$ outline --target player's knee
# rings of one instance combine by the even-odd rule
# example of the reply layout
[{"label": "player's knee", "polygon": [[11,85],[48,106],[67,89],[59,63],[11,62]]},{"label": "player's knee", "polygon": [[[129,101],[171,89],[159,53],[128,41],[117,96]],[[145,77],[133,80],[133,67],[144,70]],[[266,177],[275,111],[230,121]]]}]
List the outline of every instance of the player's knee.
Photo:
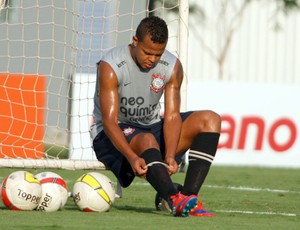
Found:
[{"label": "player's knee", "polygon": [[205,122],[204,123],[204,130],[202,131],[216,132],[220,132],[221,126],[221,116],[215,112],[210,110],[207,110],[205,115],[204,118]]},{"label": "player's knee", "polygon": [[159,149],[159,147],[154,135],[151,133],[140,133],[139,135],[138,133],[137,139],[135,141],[140,147],[140,151],[144,151],[144,150],[152,148],[156,148]]},{"label": "player's knee", "polygon": [[153,134],[151,133],[141,133],[139,136],[140,140],[143,141],[147,141],[147,142],[151,141],[155,141],[155,138]]}]

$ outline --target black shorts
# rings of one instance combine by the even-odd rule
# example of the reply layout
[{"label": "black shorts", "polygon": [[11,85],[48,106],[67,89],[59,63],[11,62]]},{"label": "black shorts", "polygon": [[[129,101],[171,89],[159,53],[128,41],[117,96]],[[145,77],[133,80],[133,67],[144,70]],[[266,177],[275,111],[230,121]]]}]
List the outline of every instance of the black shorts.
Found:
[{"label": "black shorts", "polygon": [[[117,150],[106,135],[104,131],[101,131],[95,138],[93,142],[93,147],[96,154],[98,160],[102,162],[107,168],[112,171],[117,178],[122,187],[128,187],[133,180],[135,176],[129,163],[122,153]],[[162,153],[162,157],[164,158],[165,151],[165,147],[163,131],[163,118],[162,121],[152,125],[148,126],[144,126],[128,124],[120,123],[119,126],[123,132],[126,139],[129,143],[136,134],[148,132],[152,133],[155,137],[160,146],[160,149]],[[183,122],[192,112],[186,112],[184,113],[180,113]],[[176,160],[179,164],[182,160],[182,156],[177,156]]]}]

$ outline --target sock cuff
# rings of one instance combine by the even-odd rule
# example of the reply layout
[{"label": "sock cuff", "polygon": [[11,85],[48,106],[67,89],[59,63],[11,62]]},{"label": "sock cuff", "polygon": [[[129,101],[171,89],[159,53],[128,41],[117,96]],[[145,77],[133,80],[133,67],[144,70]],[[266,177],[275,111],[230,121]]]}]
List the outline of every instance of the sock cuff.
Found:
[{"label": "sock cuff", "polygon": [[189,163],[195,162],[196,161],[200,161],[203,163],[201,164],[207,165],[211,165],[214,159],[214,156],[211,154],[206,154],[202,152],[197,152],[193,150],[190,150],[189,155]]},{"label": "sock cuff", "polygon": [[152,163],[153,162],[160,162],[162,163],[163,161],[161,153],[158,149],[152,148],[146,150],[139,156],[144,159],[147,165]]}]

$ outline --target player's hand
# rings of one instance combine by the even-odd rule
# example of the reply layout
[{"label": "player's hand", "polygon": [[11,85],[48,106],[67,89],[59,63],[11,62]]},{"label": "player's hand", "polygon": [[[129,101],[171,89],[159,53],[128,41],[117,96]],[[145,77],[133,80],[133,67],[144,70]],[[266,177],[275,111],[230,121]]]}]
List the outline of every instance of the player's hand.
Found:
[{"label": "player's hand", "polygon": [[178,170],[178,165],[174,157],[166,157],[165,162],[168,166],[167,169],[168,167],[168,171],[170,175],[175,174]]},{"label": "player's hand", "polygon": [[141,178],[145,178],[146,176],[147,170],[148,168],[144,159],[139,157],[134,157],[136,158],[131,159],[129,162],[132,168],[135,175]]}]

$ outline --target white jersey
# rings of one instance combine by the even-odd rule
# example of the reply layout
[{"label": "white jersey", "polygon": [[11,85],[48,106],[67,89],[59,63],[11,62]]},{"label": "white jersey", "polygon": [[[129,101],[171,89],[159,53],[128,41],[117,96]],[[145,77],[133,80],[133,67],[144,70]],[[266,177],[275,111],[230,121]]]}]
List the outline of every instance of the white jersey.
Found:
[{"label": "white jersey", "polygon": [[[105,61],[112,67],[118,79],[119,105],[119,113],[118,117],[119,123],[127,123],[141,125],[150,125],[159,121],[160,121],[160,99],[163,94],[164,88],[169,81],[175,65],[177,57],[166,50],[164,52],[156,66],[149,70],[144,70],[139,68],[134,61],[131,56],[128,45],[114,48],[107,53],[100,61]],[[98,86],[98,75],[97,77],[96,90],[94,98],[94,110],[93,114],[98,134],[103,129],[102,124],[101,109],[99,101]]]}]

